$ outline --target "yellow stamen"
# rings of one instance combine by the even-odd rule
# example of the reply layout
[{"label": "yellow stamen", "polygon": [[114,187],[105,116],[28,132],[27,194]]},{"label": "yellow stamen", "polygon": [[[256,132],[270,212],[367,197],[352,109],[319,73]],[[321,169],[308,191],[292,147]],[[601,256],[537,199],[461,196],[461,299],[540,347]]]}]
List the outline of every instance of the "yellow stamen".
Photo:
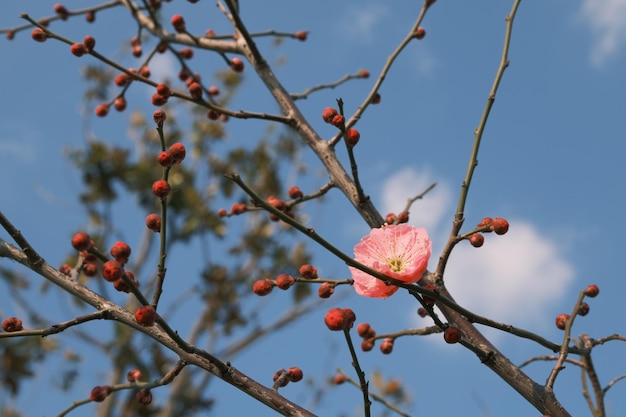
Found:
[{"label": "yellow stamen", "polygon": [[389,259],[387,260],[387,264],[390,268],[392,271],[397,272],[402,271],[404,262],[401,258],[392,258],[394,259]]}]

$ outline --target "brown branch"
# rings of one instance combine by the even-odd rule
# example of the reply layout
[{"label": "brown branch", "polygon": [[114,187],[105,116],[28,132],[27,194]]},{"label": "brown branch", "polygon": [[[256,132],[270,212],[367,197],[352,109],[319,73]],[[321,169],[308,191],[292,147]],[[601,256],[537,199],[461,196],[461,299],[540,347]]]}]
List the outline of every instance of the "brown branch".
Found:
[{"label": "brown branch", "polygon": [[309,88],[300,93],[295,93],[289,94],[293,100],[305,99],[314,92],[325,89],[333,89],[348,81],[353,79],[364,78],[359,70],[359,72],[344,75],[344,76],[336,81],[330,83],[322,84],[317,85]]},{"label": "brown branch", "polygon": [[581,291],[571,314],[565,322],[565,326],[563,340],[559,352],[559,356],[546,382],[546,386],[549,390],[553,390],[554,383],[558,374],[563,368],[563,364],[569,352],[568,348],[571,337],[571,331],[574,320],[578,313],[585,295],[583,291]]},{"label": "brown branch", "polygon": [[177,354],[181,360],[188,364],[196,366],[209,372],[231,385],[239,389],[279,413],[286,416],[315,416],[307,410],[290,401],[226,363],[220,361],[205,351],[189,346],[180,346],[180,340],[175,340],[159,326],[144,327],[136,322],[132,313],[62,274],[42,260],[35,265],[31,264],[25,253],[0,239],[0,257],[5,257],[20,263],[59,287],[69,294],[89,304],[99,310],[108,310],[111,318],[150,337],[166,348]]},{"label": "brown branch", "polygon": [[350,334],[350,329],[344,329],[343,331],[352,359],[352,364],[357,374],[359,381],[359,385],[363,395],[363,399],[364,413],[365,417],[370,417],[371,404],[371,400],[369,398],[369,382],[365,378],[365,374],[360,366],[356,352],[354,348]]},{"label": "brown branch", "polygon": [[594,413],[594,417],[605,417],[606,415],[604,400],[604,396],[605,392],[601,385],[591,357],[591,351],[592,343],[588,335],[584,334],[580,336],[580,344],[584,347],[589,349],[587,353],[581,355],[581,360],[585,365],[584,370],[591,384],[595,399],[595,409],[590,407],[592,412]]},{"label": "brown branch", "polygon": [[13,337],[38,336],[44,337],[62,332],[68,328],[74,326],[94,320],[108,319],[108,311],[104,310],[94,312],[86,315],[77,317],[71,320],[53,325],[48,328],[37,330],[25,330],[14,332],[8,332],[0,333],[0,338]]},{"label": "brown branch", "polygon": [[[560,357],[557,355],[539,355],[541,356],[536,356],[527,360],[517,367],[522,368],[532,363],[538,361],[557,361]],[[582,368],[585,366],[583,362],[572,359],[568,357],[563,361],[573,364]]]},{"label": "brown branch", "polygon": [[322,139],[305,118],[290,95],[278,80],[267,62],[262,55],[236,12],[236,7],[231,0],[226,1],[230,11],[230,18],[240,35],[238,41],[243,53],[266,86],[286,116],[292,121],[291,126],[316,155],[324,165],[330,177],[332,183],[343,192],[370,227],[380,227],[385,221],[370,200],[360,201],[358,192],[354,183],[335,155],[330,144]]},{"label": "brown branch", "polygon": [[[111,393],[118,391],[141,388],[139,389],[151,389],[169,384],[173,381],[187,364],[183,361],[178,361],[176,365],[159,380],[148,383],[139,381],[130,383],[118,384],[109,386]],[[57,417],[63,417],[75,409],[83,405],[93,402],[91,398],[86,398],[86,399],[74,401],[72,405],[57,415]]]}]

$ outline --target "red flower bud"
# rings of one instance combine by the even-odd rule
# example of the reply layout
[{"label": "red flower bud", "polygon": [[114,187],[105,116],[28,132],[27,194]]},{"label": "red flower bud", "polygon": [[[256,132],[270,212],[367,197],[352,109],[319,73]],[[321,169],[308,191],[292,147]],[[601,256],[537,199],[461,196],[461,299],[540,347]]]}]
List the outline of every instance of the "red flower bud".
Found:
[{"label": "red flower bud", "polygon": [[85,251],[89,249],[92,245],[91,238],[87,233],[83,232],[77,232],[72,238],[71,243],[74,248],[78,251]]},{"label": "red flower bud", "polygon": [[323,282],[318,289],[318,296],[321,298],[329,298],[334,292],[334,288],[335,286],[331,283],[327,282]]},{"label": "red flower bud", "polygon": [[353,129],[351,128],[346,131],[344,135],[344,138],[348,146],[351,147],[355,146],[358,142],[360,138],[360,134],[357,129]]},{"label": "red flower bud", "polygon": [[585,295],[592,298],[597,296],[599,293],[599,288],[598,286],[594,284],[590,284],[584,291]]},{"label": "red flower bud", "polygon": [[270,294],[273,288],[273,284],[271,280],[267,279],[262,279],[254,282],[252,289],[254,293],[260,296],[264,296]]},{"label": "red flower bud", "polygon": [[176,14],[172,16],[171,21],[172,25],[177,32],[180,33],[184,33],[186,30],[186,25],[184,20],[182,16],[177,14]]},{"label": "red flower bud", "polygon": [[507,220],[503,218],[495,218],[492,223],[493,229],[496,234],[501,235],[506,234],[509,229],[509,224]]},{"label": "red flower bud", "polygon": [[323,109],[322,113],[322,117],[325,122],[330,124],[335,116],[337,115],[337,111],[333,108],[329,107]]},{"label": "red flower bud", "polygon": [[281,274],[276,277],[275,281],[277,287],[283,290],[286,290],[292,286],[295,282],[295,278],[289,275],[285,274]]},{"label": "red flower bud", "polygon": [[468,238],[469,241],[472,246],[477,248],[482,246],[484,243],[484,237],[483,235],[479,233],[475,233]]},{"label": "red flower bud", "polygon": [[142,325],[148,327],[154,325],[156,318],[156,312],[151,305],[145,305],[140,307],[136,310],[134,315],[137,322]]},{"label": "red flower bud", "polygon": [[389,354],[391,353],[393,349],[394,341],[392,338],[385,338],[382,342],[380,346],[380,349],[383,354]]},{"label": "red flower bud", "polygon": [[567,314],[561,313],[556,317],[555,322],[557,328],[563,330],[564,330],[566,326],[566,323],[569,319],[571,317]]},{"label": "red flower bud", "polygon": [[449,326],[451,327],[446,328],[444,332],[444,338],[445,342],[451,344],[458,343],[461,339],[461,333],[459,329],[453,326]]},{"label": "red flower bud", "polygon": [[23,324],[21,320],[21,319],[14,317],[7,317],[2,323],[2,329],[6,332],[15,332],[23,330]]},{"label": "red flower bud", "polygon": [[171,190],[170,186],[167,181],[163,180],[158,180],[153,183],[152,187],[152,191],[155,196],[161,199],[165,199],[169,194]]},{"label": "red flower bud", "polygon": [[92,389],[90,395],[90,400],[96,402],[101,402],[111,393],[112,389],[110,386],[106,385],[107,386],[97,386]]},{"label": "red flower bud", "polygon": [[159,215],[155,213],[150,213],[146,218],[146,226],[151,230],[155,232],[160,232],[161,226],[161,219]]},{"label": "red flower bud", "polygon": [[337,331],[347,329],[346,325],[347,319],[345,311],[342,309],[334,307],[328,310],[324,317],[324,321],[328,328],[332,331]]}]

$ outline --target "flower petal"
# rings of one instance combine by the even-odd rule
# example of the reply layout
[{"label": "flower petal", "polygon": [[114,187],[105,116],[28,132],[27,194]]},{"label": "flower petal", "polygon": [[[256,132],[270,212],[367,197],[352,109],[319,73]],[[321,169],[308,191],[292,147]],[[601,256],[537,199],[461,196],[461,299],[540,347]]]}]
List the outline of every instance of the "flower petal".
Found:
[{"label": "flower petal", "polygon": [[[407,224],[399,224],[397,225],[389,225],[374,229],[357,244],[354,249],[355,255],[355,260],[396,280],[409,284],[419,281],[426,270],[432,247],[431,242],[425,229],[421,228],[416,228]],[[350,266],[356,292],[363,296],[386,298],[397,291],[398,287],[387,285],[382,281]]]}]

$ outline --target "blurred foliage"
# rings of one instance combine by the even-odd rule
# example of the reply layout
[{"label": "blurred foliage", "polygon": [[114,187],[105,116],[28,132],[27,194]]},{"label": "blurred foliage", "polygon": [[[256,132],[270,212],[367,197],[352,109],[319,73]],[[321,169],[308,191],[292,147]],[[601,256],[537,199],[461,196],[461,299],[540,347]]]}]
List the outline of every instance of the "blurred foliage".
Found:
[{"label": "blurred foliage", "polygon": [[[213,239],[220,242],[220,251],[229,256],[211,256],[195,281],[194,294],[205,308],[197,314],[195,338],[227,336],[251,323],[251,317],[257,314],[244,302],[254,295],[250,292],[253,281],[262,278],[272,278],[281,273],[297,275],[299,266],[311,260],[305,244],[286,237],[295,232],[271,221],[266,213],[253,210],[231,219],[217,216],[219,206],[239,202],[248,203],[246,196],[223,177],[225,173],[237,172],[261,196],[286,196],[287,191],[280,174],[294,160],[302,145],[292,132],[282,130],[271,123],[258,139],[247,138],[239,143],[226,143],[228,122],[208,120],[205,108],[173,100],[162,108],[168,116],[164,126],[165,147],[180,140],[187,148],[187,157],[183,163],[172,168],[168,180],[172,187],[167,203],[168,253],[176,245],[189,243],[194,239]],[[128,205],[130,195],[140,211],[160,213],[160,201],[151,193],[152,182],[163,177],[163,170],[155,159],[163,147],[151,117],[129,110],[129,147],[105,138],[87,137],[84,147],[65,150],[69,159],[81,173],[83,186],[78,197],[92,223],[84,227],[91,232],[96,245],[106,252],[116,226],[111,214],[115,205]],[[114,330],[111,338],[89,335],[88,325],[76,331],[78,338],[100,350],[122,377],[129,369],[138,368],[144,375],[144,380],[158,379],[174,365],[175,359],[158,344],[117,323],[110,323]],[[34,375],[34,359],[44,360],[46,353],[37,338],[27,338],[1,344],[3,359],[0,374],[4,387],[15,395],[19,390],[21,381]],[[201,415],[212,407],[214,399],[206,396],[207,379],[201,383],[170,391],[167,415]],[[82,72],[89,84],[85,96],[89,107],[107,100],[115,89],[112,70],[91,64]],[[129,416],[155,416],[166,411],[156,406],[140,407],[131,391],[117,393],[107,400],[112,403],[100,410],[102,415]],[[229,70],[216,73],[216,78],[221,84],[218,104],[226,107],[244,80],[241,75]],[[63,390],[70,390],[79,379],[80,361],[65,357],[68,363],[54,383]],[[2,268],[0,275],[15,291],[28,287],[28,280],[8,269]],[[298,303],[311,294],[309,286],[298,285],[293,288],[293,302]],[[178,377],[190,382],[200,373],[197,369],[187,369]],[[98,285],[101,291],[109,292],[99,280],[91,281],[81,274],[79,280],[89,286]],[[66,261],[74,266],[76,253],[67,255]],[[188,121],[176,116],[182,107]],[[109,381],[109,384],[122,383],[124,379]]]},{"label": "blurred foliage", "polygon": [[[136,210],[146,213],[160,213],[160,205],[151,188],[154,181],[163,178],[163,169],[155,160],[161,150],[180,140],[187,148],[187,159],[169,172],[168,181],[172,187],[167,203],[167,252],[193,242],[219,242],[219,255],[207,255],[208,260],[198,259],[199,276],[191,279],[191,294],[204,308],[196,314],[189,342],[200,340],[210,346],[218,339],[224,345],[225,336],[236,336],[239,343],[246,326],[258,326],[257,311],[253,309],[251,286],[256,279],[272,278],[281,273],[298,275],[299,266],[312,260],[307,248],[292,230],[270,220],[266,212],[251,210],[237,217],[224,218],[217,215],[218,209],[237,202],[249,203],[245,195],[223,174],[237,172],[260,196],[286,198],[287,188],[283,182],[284,173],[291,170],[303,145],[293,132],[271,121],[258,137],[232,142],[228,140],[228,120],[209,120],[206,108],[172,98],[162,109],[167,113],[163,145],[151,116],[127,108],[129,141],[125,142],[88,133],[83,147],[65,150],[67,157],[81,174],[82,186],[77,199],[88,214],[89,224],[84,224],[96,246],[107,252],[117,227],[112,208],[136,205]],[[60,356],[64,361],[52,385],[64,391],[80,387],[79,399],[86,397],[88,390],[78,385],[84,363],[92,351],[76,353],[65,345],[68,335],[99,353],[98,358],[111,373],[109,384],[125,383],[127,370],[141,369],[145,381],[157,380],[170,370],[177,358],[156,342],[115,322],[107,322],[108,333],[92,330],[89,324],[68,330],[60,337],[3,339],[0,348],[2,356],[0,375],[2,386],[13,395],[17,395],[23,382],[35,374],[37,362]],[[216,400],[206,393],[211,377],[194,368],[186,367],[167,390],[160,390],[161,405],[139,406],[133,390],[117,392],[98,408],[99,416],[202,415],[211,409]],[[93,108],[133,89],[138,81],[121,88],[113,83],[118,71],[101,64],[89,64],[81,71],[85,81],[86,124],[93,116]],[[242,75],[227,68],[213,74],[221,92],[210,100],[226,109],[245,81]],[[0,268],[0,279],[17,294],[29,290],[29,278],[8,268]],[[16,296],[16,303],[30,313],[30,323],[43,328],[52,324],[49,317],[41,317],[28,305],[27,298]],[[80,274],[78,281],[107,296],[114,291],[99,279]],[[300,303],[312,294],[310,286],[297,284],[291,290],[293,304]],[[75,252],[68,252],[65,262],[72,266],[81,264]],[[154,276],[140,284],[147,295],[154,287]],[[0,410],[3,416],[20,416],[9,408]],[[149,43],[150,35],[140,31],[142,42]],[[153,245],[143,256],[154,254],[158,249]],[[131,297],[125,300],[129,309],[135,308]],[[159,307],[176,311],[177,305],[173,301],[171,306]],[[307,167],[299,163],[296,172],[304,172]],[[151,240],[159,234],[146,233],[145,239]],[[125,55],[130,51],[126,45],[121,47]],[[132,259],[139,266],[145,259]]]}]

